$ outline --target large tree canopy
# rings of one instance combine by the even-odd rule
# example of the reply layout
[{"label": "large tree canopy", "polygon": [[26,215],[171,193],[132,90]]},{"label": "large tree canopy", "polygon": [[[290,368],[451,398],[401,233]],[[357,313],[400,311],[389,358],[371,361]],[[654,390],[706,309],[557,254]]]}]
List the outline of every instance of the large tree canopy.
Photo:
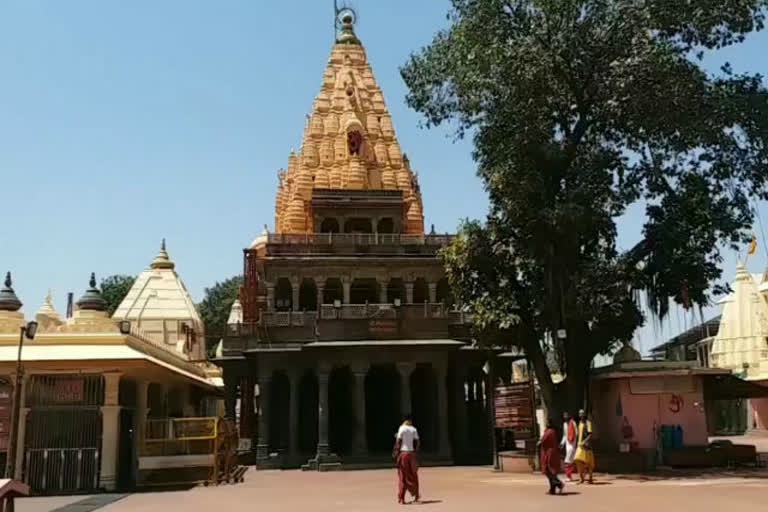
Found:
[{"label": "large tree canopy", "polygon": [[240,287],[243,283],[243,276],[235,276],[224,281],[215,283],[213,286],[204,290],[204,297],[198,307],[206,332],[206,347],[211,348],[224,334],[232,305],[238,297]]},{"label": "large tree canopy", "polygon": [[[506,332],[516,325],[509,339],[526,349],[549,406],[561,395],[570,408],[580,405],[588,367],[595,356],[629,340],[644,320],[636,293],[643,290],[653,313],[663,319],[672,300],[684,305],[706,305],[720,275],[721,249],[747,241],[753,217],[752,199],[765,199],[768,174],[768,94],[759,75],[737,74],[727,65],[716,75],[702,69],[703,55],[742,41],[747,33],[763,28],[766,0],[698,0],[692,3],[656,0],[453,0],[449,28],[438,33],[431,44],[411,57],[401,71],[408,88],[407,103],[425,116],[427,126],[450,122],[461,136],[472,134],[479,174],[489,194],[491,209],[485,223],[466,223],[445,255],[448,273],[459,299],[474,309],[480,332]],[[616,222],[634,202],[642,204],[647,215],[639,244],[625,252],[618,250]],[[567,377],[561,388],[553,386],[543,355],[554,349]],[[565,329],[566,339],[556,336]]]},{"label": "large tree canopy", "polygon": [[107,311],[110,316],[113,315],[133,285],[136,279],[134,276],[120,275],[113,275],[101,280],[100,287],[101,296],[107,301]]}]

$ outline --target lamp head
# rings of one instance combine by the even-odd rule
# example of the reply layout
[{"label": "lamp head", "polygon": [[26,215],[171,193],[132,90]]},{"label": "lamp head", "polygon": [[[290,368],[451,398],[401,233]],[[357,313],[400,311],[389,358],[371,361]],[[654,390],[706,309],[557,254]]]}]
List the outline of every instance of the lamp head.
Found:
[{"label": "lamp head", "polygon": [[28,322],[25,328],[25,335],[28,339],[33,340],[35,337],[38,327],[38,323],[35,321],[32,321]]}]

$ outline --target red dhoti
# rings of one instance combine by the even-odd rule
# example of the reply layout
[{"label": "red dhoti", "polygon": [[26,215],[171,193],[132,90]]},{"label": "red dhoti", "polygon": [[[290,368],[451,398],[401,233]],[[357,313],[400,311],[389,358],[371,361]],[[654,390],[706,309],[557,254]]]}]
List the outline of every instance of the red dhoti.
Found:
[{"label": "red dhoti", "polygon": [[398,497],[398,502],[404,502],[406,490],[417,500],[419,497],[418,466],[415,454],[411,452],[401,452],[398,456],[397,462],[399,486]]}]

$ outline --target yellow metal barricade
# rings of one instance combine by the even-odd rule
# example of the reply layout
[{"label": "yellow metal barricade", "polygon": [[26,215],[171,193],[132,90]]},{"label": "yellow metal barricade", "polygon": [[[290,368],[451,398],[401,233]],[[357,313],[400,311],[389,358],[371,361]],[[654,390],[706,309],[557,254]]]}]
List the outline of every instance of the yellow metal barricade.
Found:
[{"label": "yellow metal barricade", "polygon": [[[203,478],[200,472],[190,471],[190,478],[183,481],[146,483],[144,485],[163,485],[201,483],[205,485],[234,481],[242,481],[242,473],[236,462],[236,453],[238,442],[236,430],[225,418],[204,417],[202,418],[176,418],[148,419],[140,453],[145,460],[151,459],[162,462],[163,469],[186,468],[184,469],[208,468]],[[174,471],[175,476],[184,473],[180,471]]]}]

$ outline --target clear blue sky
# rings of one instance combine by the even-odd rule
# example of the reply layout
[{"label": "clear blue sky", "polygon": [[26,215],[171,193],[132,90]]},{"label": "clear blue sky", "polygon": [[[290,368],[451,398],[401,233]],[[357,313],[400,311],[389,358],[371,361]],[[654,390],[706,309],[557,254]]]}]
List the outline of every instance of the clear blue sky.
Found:
[{"label": "clear blue sky", "polygon": [[[204,287],[241,272],[242,250],[267,224],[273,226],[277,169],[286,166],[289,149],[299,146],[305,118],[319,89],[333,39],[332,0],[227,1],[169,0],[158,1],[3,0],[0,9],[0,270],[10,269],[27,315],[35,312],[49,287],[53,290],[57,309],[63,313],[67,291],[82,294],[91,270],[99,277],[117,273],[136,274],[147,266],[166,236],[168,249],[195,300],[200,300]],[[420,174],[427,226],[434,223],[438,232],[454,231],[460,217],[483,217],[488,201],[475,174],[469,142],[453,143],[449,130],[420,130],[420,117],[404,105],[405,88],[397,70],[411,52],[428,43],[434,32],[445,25],[448,1],[356,0],[360,18],[357,29],[384,93],[402,146]],[[763,33],[707,62],[714,69],[728,59],[736,69],[768,73],[768,36]],[[621,245],[629,247],[639,235],[643,211],[635,211],[621,221]],[[649,326],[639,334],[644,349],[684,326],[673,317],[661,333]],[[763,251],[749,265],[757,272],[766,267]],[[727,253],[726,274],[732,275],[736,255]]]}]

